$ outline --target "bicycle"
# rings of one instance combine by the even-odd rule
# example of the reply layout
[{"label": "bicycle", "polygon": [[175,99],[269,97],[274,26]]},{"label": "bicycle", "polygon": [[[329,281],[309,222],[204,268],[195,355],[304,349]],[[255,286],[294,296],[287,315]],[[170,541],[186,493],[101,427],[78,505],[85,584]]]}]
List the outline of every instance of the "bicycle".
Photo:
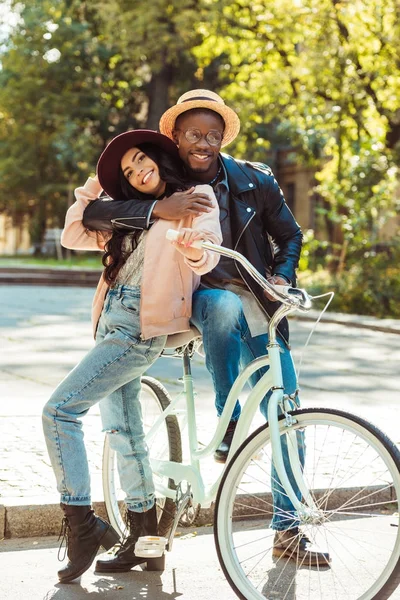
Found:
[{"label": "bicycle", "polygon": [[[189,338],[183,341],[180,333],[168,339],[166,350],[171,349],[183,360],[183,391],[172,400],[163,385],[151,377],[142,377],[142,410],[158,498],[160,535],[168,535],[167,549],[171,550],[174,533],[179,522],[193,523],[199,506],[210,506],[215,499],[214,534],[218,557],[225,576],[238,597],[247,600],[262,600],[275,598],[368,600],[389,598],[400,582],[400,535],[398,526],[400,502],[400,452],[384,433],[362,418],[336,409],[322,408],[298,409],[295,396],[284,395],[276,328],[282,318],[296,311],[308,311],[313,299],[303,290],[286,286],[273,286],[238,252],[204,242],[204,247],[236,260],[281,304],[269,324],[269,341],[265,356],[256,359],[241,372],[232,388],[212,439],[204,448],[199,448],[196,427],[195,397],[190,361],[201,342],[200,333],[192,329]],[[332,562],[315,566],[287,556],[276,558],[272,554],[274,532],[269,526],[274,508],[272,490],[280,482],[270,474],[272,461],[283,489],[294,505],[299,523],[309,539],[326,546]],[[252,373],[264,366],[270,367],[247,396],[236,428],[227,462],[220,476],[206,489],[201,471],[201,461],[217,448],[223,437],[236,401]],[[103,484],[106,507],[112,525],[122,534],[125,527],[123,504],[119,496],[115,456],[106,437],[103,458]],[[268,421],[247,437],[253,418],[266,391],[273,389],[268,406]],[[186,427],[190,459],[183,464],[181,430]],[[283,459],[285,451],[289,457],[293,486],[289,478]],[[300,457],[299,440],[305,440],[305,457]],[[185,409],[177,409],[183,399],[186,405]],[[296,485],[301,494],[295,494]]]}]

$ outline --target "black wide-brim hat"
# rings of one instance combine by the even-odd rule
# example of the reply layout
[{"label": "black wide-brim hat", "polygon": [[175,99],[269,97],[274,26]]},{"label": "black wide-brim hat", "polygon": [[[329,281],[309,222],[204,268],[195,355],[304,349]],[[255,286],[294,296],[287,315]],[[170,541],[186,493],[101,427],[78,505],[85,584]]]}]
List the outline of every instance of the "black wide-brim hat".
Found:
[{"label": "black wide-brim hat", "polygon": [[122,195],[119,177],[119,173],[121,160],[124,155],[129,149],[145,143],[150,143],[162,148],[166,152],[176,158],[179,158],[178,149],[175,143],[165,135],[152,130],[139,129],[125,132],[115,137],[106,147],[100,157],[97,166],[97,173],[100,185],[109,196],[114,199],[122,199]]}]

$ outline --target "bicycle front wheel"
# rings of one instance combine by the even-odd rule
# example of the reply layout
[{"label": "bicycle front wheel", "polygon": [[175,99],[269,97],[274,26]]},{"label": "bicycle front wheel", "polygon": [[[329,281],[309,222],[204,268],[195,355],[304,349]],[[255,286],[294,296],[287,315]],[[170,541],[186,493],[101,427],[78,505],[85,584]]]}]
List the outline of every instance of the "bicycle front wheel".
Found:
[{"label": "bicycle front wheel", "polygon": [[[387,600],[400,582],[400,544],[399,521],[400,491],[400,453],[394,444],[378,429],[363,419],[340,411],[326,409],[309,409],[292,412],[295,422],[289,429],[303,432],[305,444],[304,480],[318,508],[318,517],[307,523],[300,523],[300,531],[331,556],[331,564],[310,565],[307,560],[285,557],[274,557],[272,553],[274,532],[270,527],[274,507],[271,491],[271,448],[270,431],[267,424],[255,431],[240,447],[228,466],[220,485],[216,501],[214,532],[219,559],[225,575],[239,598],[246,600],[280,599],[285,600]],[[290,436],[283,416],[280,420],[280,434],[290,443],[297,436]]]},{"label": "bicycle front wheel", "polygon": [[[121,488],[117,468],[117,453],[110,447],[108,434],[106,436],[103,451],[103,465],[102,469],[103,483],[103,490],[107,512],[111,524],[122,536],[126,531],[126,524],[124,499],[125,495]],[[169,415],[161,425],[156,435],[148,446],[151,458],[182,462],[182,455],[181,438],[178,420],[175,415]],[[160,382],[153,378],[145,376],[141,380],[141,387],[140,400],[144,430],[146,434],[163,411],[169,406],[170,402],[168,392]],[[174,501],[168,498],[157,498],[158,529],[161,536],[167,536],[175,517],[176,505]],[[174,481],[168,480],[169,487],[174,488]],[[156,484],[157,474],[152,473]]]}]

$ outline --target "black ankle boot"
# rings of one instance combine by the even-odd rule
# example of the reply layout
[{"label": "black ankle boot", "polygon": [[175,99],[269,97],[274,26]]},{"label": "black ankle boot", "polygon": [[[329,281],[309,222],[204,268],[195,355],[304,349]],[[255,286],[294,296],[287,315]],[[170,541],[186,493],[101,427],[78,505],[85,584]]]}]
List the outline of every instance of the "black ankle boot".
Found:
[{"label": "black ankle boot", "polygon": [[58,572],[59,581],[63,583],[71,581],[82,575],[91,565],[101,545],[106,550],[108,550],[119,541],[119,535],[106,521],[95,515],[90,506],[77,506],[61,504],[64,515],[60,537],[66,538],[66,551],[69,561],[67,565]]},{"label": "black ankle boot", "polygon": [[230,421],[223,439],[221,443],[214,453],[214,461],[221,463],[225,463],[227,459],[229,452],[234,433],[237,425],[237,421]]},{"label": "black ankle boot", "polygon": [[139,537],[144,536],[157,536],[158,534],[156,507],[155,504],[148,512],[139,513],[128,510],[127,514],[129,534],[122,543],[114,558],[110,560],[98,560],[96,564],[95,571],[100,573],[117,572],[126,572],[135,566],[147,563],[147,571],[160,571],[164,570],[165,564],[165,555],[155,558],[149,558],[137,557],[135,554],[135,545]]}]

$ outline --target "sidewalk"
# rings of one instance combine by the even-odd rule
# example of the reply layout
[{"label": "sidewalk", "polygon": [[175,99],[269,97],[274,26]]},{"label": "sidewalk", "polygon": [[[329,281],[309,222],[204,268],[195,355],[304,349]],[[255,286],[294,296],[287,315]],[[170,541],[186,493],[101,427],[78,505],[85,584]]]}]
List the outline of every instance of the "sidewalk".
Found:
[{"label": "sidewalk", "polygon": [[[90,306],[93,289],[24,286],[0,287],[0,343],[2,350],[0,379],[0,537],[20,537],[58,534],[60,519],[59,500],[43,437],[40,418],[42,406],[55,387],[91,346]],[[385,430],[396,443],[400,442],[398,426],[400,416],[398,367],[400,355],[400,322],[328,313],[318,327],[310,347],[313,353],[304,357],[301,378],[303,406],[332,406],[360,414]],[[205,444],[210,438],[216,424],[211,381],[200,358],[196,357],[192,363],[200,401],[197,403],[200,440]],[[91,472],[94,503],[102,503],[101,472],[102,436],[98,409],[94,409],[85,417],[84,426]],[[172,393],[179,389],[180,360],[161,359],[149,372],[163,382]],[[312,325],[304,319],[294,319],[291,327],[294,355],[298,364],[298,353]],[[206,467],[207,476],[211,481],[222,469],[211,458]],[[201,523],[211,523],[210,511],[203,511]],[[389,408],[388,416],[382,410],[383,400]],[[258,415],[254,426],[263,423]],[[96,506],[102,512],[101,504]]]},{"label": "sidewalk", "polygon": [[[373,331],[377,331],[385,333],[389,333],[400,334],[400,319],[381,319],[371,316],[347,314],[327,311],[322,318],[322,323],[333,323],[359,329],[367,329]],[[311,310],[305,314],[299,314],[293,317],[293,320],[298,320],[315,322],[319,316],[319,311]]]},{"label": "sidewalk", "polygon": [[173,549],[166,557],[166,567],[164,573],[143,571],[139,568],[127,573],[103,574],[95,574],[93,566],[78,580],[66,585],[58,583],[56,574],[61,564],[57,559],[58,541],[55,537],[6,540],[0,544],[0,563],[1,567],[0,596],[2,600],[87,600],[91,598],[106,600],[210,600],[238,600],[236,596],[225,578],[218,561],[211,527],[185,530],[174,542]]},{"label": "sidewalk", "polygon": [[[141,571],[139,567],[128,573],[96,574],[93,566],[78,580],[64,585],[57,582],[56,572],[60,567],[57,557],[58,543],[56,537],[5,541],[0,548],[0,561],[2,572],[0,584],[1,600],[178,600],[237,600],[237,596],[230,587],[221,569],[216,553],[212,528],[204,527],[200,529],[191,529],[174,541],[173,551],[167,554],[165,571],[161,573]],[[313,599],[313,595],[307,592],[304,585],[285,586],[285,570],[273,561],[265,578],[267,583],[266,600],[290,600]],[[353,564],[348,562],[343,570],[339,585],[326,569],[320,571],[321,578],[325,579],[323,593],[317,591],[315,598],[326,600],[347,600],[355,597],[346,593],[354,584],[353,575],[361,563]],[[245,523],[241,523],[241,536],[246,543],[254,539],[254,531]],[[390,600],[400,600],[400,587],[391,595]],[[362,519],[358,524],[358,529],[369,527]],[[298,577],[307,577],[307,570],[300,569]],[[329,576],[330,586],[325,583]]]}]

